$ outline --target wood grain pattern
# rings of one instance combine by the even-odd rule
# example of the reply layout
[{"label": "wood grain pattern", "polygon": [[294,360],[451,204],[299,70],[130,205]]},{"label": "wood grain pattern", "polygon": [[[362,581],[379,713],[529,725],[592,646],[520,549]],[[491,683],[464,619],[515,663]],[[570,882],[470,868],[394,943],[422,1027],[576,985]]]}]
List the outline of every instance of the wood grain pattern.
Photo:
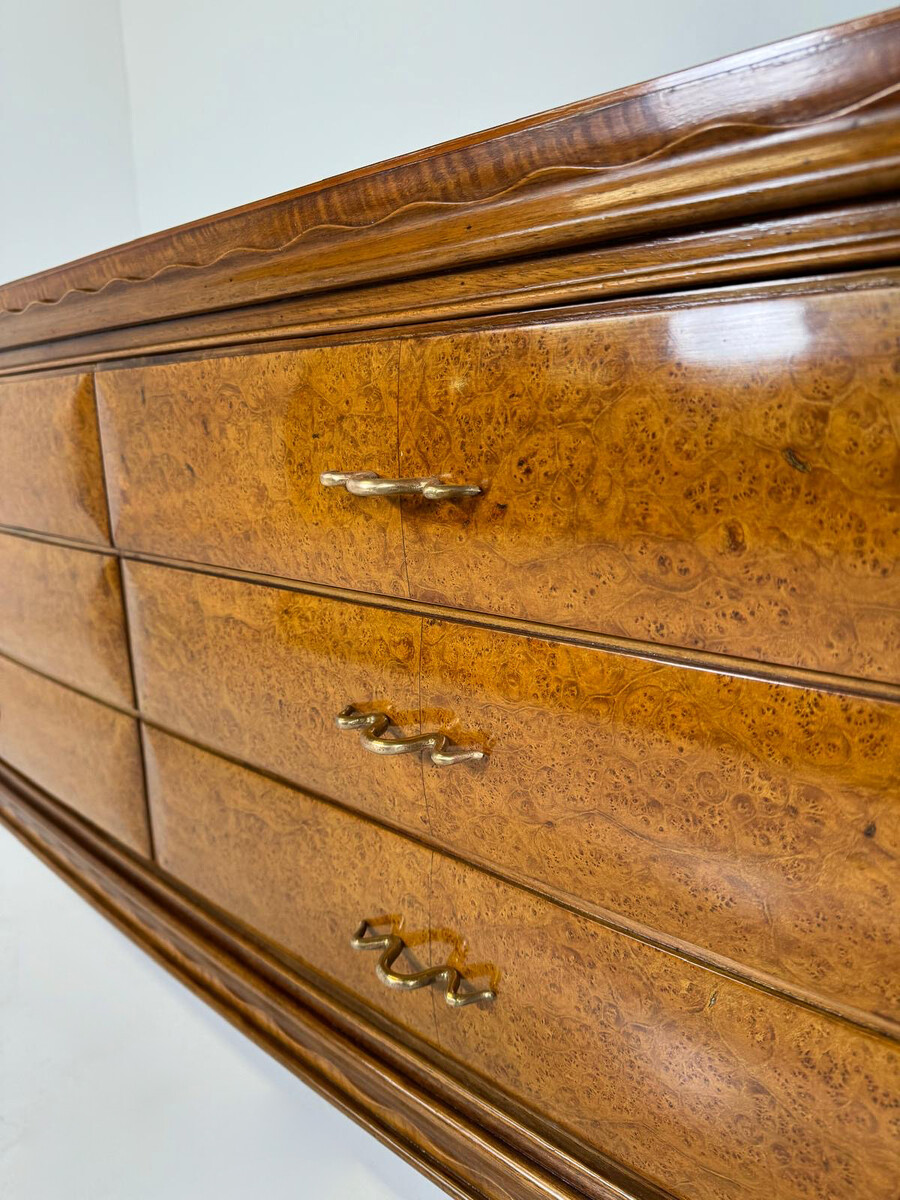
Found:
[{"label": "wood grain pattern", "polygon": [[152,729],[145,729],[149,794],[158,862],[175,876],[279,946],[337,981],[427,1040],[434,1041],[434,1019],[429,992],[395,993],[375,978],[376,954],[352,950],[349,941],[362,919],[379,920],[379,928],[399,934],[411,948],[398,970],[422,969],[419,955],[428,953],[428,898],[430,850]]},{"label": "wood grain pattern", "polygon": [[460,271],[386,282],[374,289],[366,286],[213,312],[197,312],[147,325],[117,327],[34,345],[0,350],[0,374],[21,372],[40,364],[72,365],[177,351],[195,353],[205,348],[247,346],[253,349],[282,339],[384,328],[387,320],[393,327],[564,303],[568,304],[685,288],[834,270],[858,271],[900,261],[900,203],[889,199],[759,219],[550,256],[492,263]]},{"label": "wood grain pattern", "polygon": [[465,503],[407,503],[403,511],[410,594],[416,598],[634,638],[891,681],[900,680],[900,435],[897,362],[900,291],[775,298],[667,310],[403,342],[401,373],[401,474],[444,476],[484,484],[487,494]]},{"label": "wood grain pattern", "polygon": [[0,657],[0,757],[39,785],[139,853],[149,856],[150,848],[138,734],[135,720]]},{"label": "wood grain pattern", "polygon": [[399,512],[389,504],[362,506],[318,483],[321,471],[368,469],[396,475],[398,350],[389,342],[117,371],[98,377],[98,402],[107,460],[115,544],[128,548],[393,594],[405,594]]},{"label": "wood grain pattern", "polygon": [[532,882],[553,888],[836,1001],[900,1021],[900,944],[897,939],[900,826],[900,706],[656,664],[630,657],[430,620],[424,623],[421,662],[421,721],[424,728],[440,727],[457,740],[487,747],[491,756],[485,770],[425,770],[424,779],[431,832],[442,844]]},{"label": "wood grain pattern", "polygon": [[62,681],[112,703],[131,707],[134,699],[125,630],[119,564],[114,557],[52,545],[0,533],[0,650]]},{"label": "wood grain pattern", "polygon": [[686,1200],[846,1200],[851,1196],[895,1200],[900,1156],[900,1051],[897,1046],[786,1002],[715,976],[436,854],[432,890],[431,926],[466,931],[461,963],[496,963],[498,1000],[490,1007],[472,1006],[468,1021],[436,1004],[440,1044],[466,1064],[610,1154]]},{"label": "wood grain pattern", "polygon": [[350,286],[642,235],[896,190],[900,166],[900,123],[896,99],[900,74],[900,21],[894,10],[590,100],[315,185],[92,256],[0,289],[0,344],[13,346],[103,328]]},{"label": "wood grain pattern", "polygon": [[70,376],[0,382],[0,523],[44,531],[96,543],[109,544],[109,532],[91,375]]},{"label": "wood grain pattern", "polygon": [[143,714],[209,745],[333,798],[421,834],[427,824],[418,756],[381,758],[363,750],[355,733],[337,730],[334,717],[348,704],[389,713],[400,726],[416,732],[418,713],[417,669],[421,626],[420,618],[131,561],[124,566],[130,610],[138,693]]},{"label": "wood grain pattern", "polygon": [[453,1196],[484,1200],[670,1200],[670,1196],[575,1141],[567,1145],[556,1128],[552,1139],[533,1124],[523,1124],[515,1108],[492,1092],[476,1094],[417,1044],[408,1044],[358,1008],[343,1004],[332,987],[321,987],[317,976],[298,973],[232,921],[223,921],[195,894],[187,894],[168,876],[125,851],[0,763],[0,821],[109,920],[259,1046]]}]

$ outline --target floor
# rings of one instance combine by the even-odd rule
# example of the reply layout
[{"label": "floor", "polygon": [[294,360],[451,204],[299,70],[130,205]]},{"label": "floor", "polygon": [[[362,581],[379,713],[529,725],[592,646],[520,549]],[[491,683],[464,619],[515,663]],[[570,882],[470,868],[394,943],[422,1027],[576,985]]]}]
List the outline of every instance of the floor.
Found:
[{"label": "floor", "polygon": [[0,826],[0,1195],[20,1200],[272,1200],[435,1200],[444,1194],[255,1047],[137,949]]}]

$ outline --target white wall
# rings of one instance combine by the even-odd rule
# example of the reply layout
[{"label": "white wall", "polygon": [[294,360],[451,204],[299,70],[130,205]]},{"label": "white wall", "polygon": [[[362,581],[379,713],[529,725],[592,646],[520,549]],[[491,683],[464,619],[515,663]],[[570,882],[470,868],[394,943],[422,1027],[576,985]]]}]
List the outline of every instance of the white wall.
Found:
[{"label": "white wall", "polygon": [[133,118],[135,162],[141,229],[148,232],[247,202],[411,150],[879,8],[877,0],[600,0],[257,0],[122,0],[124,40]]},{"label": "white wall", "polygon": [[[445,0],[120,0],[34,0],[0,0],[0,279],[10,279],[145,233],[490,125],[869,11],[872,5],[845,0],[758,0],[750,5],[717,0]],[[252,1195],[327,1200],[423,1200],[437,1191],[237,1035],[129,945],[6,834],[0,831],[0,1194],[22,1200],[239,1200]]]},{"label": "white wall", "polygon": [[138,209],[118,0],[0,0],[0,280],[5,281],[53,266],[138,235]]}]

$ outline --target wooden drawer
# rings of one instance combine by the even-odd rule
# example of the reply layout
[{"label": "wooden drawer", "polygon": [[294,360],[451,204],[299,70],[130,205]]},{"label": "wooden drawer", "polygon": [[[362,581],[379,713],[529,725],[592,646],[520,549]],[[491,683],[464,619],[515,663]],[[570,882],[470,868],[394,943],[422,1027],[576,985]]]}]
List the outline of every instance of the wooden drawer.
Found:
[{"label": "wooden drawer", "polygon": [[444,1050],[557,1123],[687,1200],[844,1200],[896,1200],[899,1153],[900,1053],[897,1044],[744,984],[718,976],[436,854],[433,868],[431,928],[462,931],[466,939],[463,962],[490,964],[496,972],[497,1001],[455,1012],[435,1003],[439,1042]]},{"label": "wooden drawer", "polygon": [[884,680],[900,681],[900,379],[897,365],[898,291],[882,290],[691,304],[685,300],[604,316],[410,340],[402,348],[400,474],[443,477],[486,487],[486,495],[457,502],[406,501],[404,524],[410,595],[426,600],[639,639]]},{"label": "wooden drawer", "polygon": [[89,551],[76,550],[0,534],[0,650],[63,681],[111,702],[131,707],[134,701],[125,631],[119,568],[116,559]]},{"label": "wooden drawer", "polygon": [[[150,718],[218,750],[413,832],[424,833],[472,858],[783,979],[826,999],[899,1019],[897,921],[898,780],[900,709],[896,705],[656,664],[621,655],[442,622],[387,611],[147,564],[127,563],[140,706]],[[488,761],[422,770],[418,754],[384,758],[365,752],[354,733],[336,729],[333,718],[347,704],[388,712],[403,732],[442,730],[458,745],[487,749]]]},{"label": "wooden drawer", "polygon": [[131,618],[136,680],[142,710],[148,717],[228,754],[419,833],[426,825],[420,761],[413,755],[384,759],[364,752],[355,736],[337,729],[334,718],[347,704],[387,708],[400,727],[418,724],[417,666],[422,622],[417,617],[148,564],[124,564]]},{"label": "wooden drawer", "polygon": [[0,382],[0,523],[107,545],[110,540],[92,380],[89,374]]},{"label": "wooden drawer", "polygon": [[490,750],[485,769],[426,770],[424,780],[431,829],[441,842],[476,858],[782,978],[824,996],[900,1021],[900,878],[900,705],[663,665],[623,655],[429,620],[422,635],[422,727],[437,727]]},{"label": "wooden drawer", "polygon": [[0,657],[0,757],[44,789],[141,854],[150,854],[137,724],[135,720]]},{"label": "wooden drawer", "polygon": [[120,546],[175,557],[393,594],[405,594],[399,508],[388,503],[360,504],[345,492],[323,489],[318,476],[348,461],[392,476],[397,470],[397,345],[386,342],[163,365],[101,373],[97,378],[98,404],[106,452],[114,535]]},{"label": "wooden drawer", "polygon": [[157,859],[162,867],[278,945],[433,1042],[434,1012],[428,989],[401,995],[382,986],[375,977],[373,954],[352,951],[349,941],[362,920],[389,916],[392,927],[411,945],[413,954],[428,954],[428,918],[429,850],[372,824],[150,728],[144,730],[148,783]]},{"label": "wooden drawer", "polygon": [[[151,804],[159,860],[166,869],[263,935],[442,1049],[537,1112],[689,1200],[735,1200],[776,1195],[781,1200],[894,1200],[898,1138],[891,1128],[900,1092],[900,1053],[892,1042],[682,961],[297,792],[151,729],[147,741]],[[375,978],[376,954],[350,950],[349,939],[361,917],[397,932],[413,946],[395,965],[402,972],[449,962],[461,970],[471,988],[495,986],[497,999],[452,1009],[442,1002],[442,989],[394,992]]]}]

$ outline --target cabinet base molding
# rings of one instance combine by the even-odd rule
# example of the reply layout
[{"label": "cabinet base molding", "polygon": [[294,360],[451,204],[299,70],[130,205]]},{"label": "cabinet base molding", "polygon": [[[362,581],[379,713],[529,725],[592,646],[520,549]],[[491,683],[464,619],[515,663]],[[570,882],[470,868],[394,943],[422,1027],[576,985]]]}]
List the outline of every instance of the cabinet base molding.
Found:
[{"label": "cabinet base molding", "polygon": [[277,1060],[452,1196],[489,1200],[666,1200],[668,1194],[587,1150],[527,1126],[513,1105],[477,1095],[418,1047],[404,1044],[353,1009],[352,1002],[331,992],[326,982],[309,979],[173,882],[0,762],[0,821],[54,871],[171,974]]}]

